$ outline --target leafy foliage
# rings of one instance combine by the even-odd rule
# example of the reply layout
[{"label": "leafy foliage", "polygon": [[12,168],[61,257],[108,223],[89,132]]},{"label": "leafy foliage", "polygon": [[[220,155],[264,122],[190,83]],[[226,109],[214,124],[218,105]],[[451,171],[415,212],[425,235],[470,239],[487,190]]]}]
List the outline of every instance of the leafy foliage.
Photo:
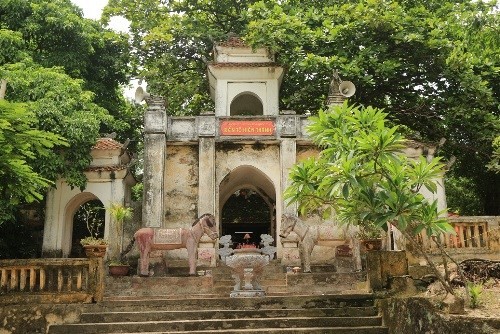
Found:
[{"label": "leafy foliage", "polygon": [[482,298],[483,286],[480,284],[476,284],[471,282],[467,282],[466,288],[468,293],[470,297],[470,307],[474,309],[482,305]]},{"label": "leafy foliage", "polygon": [[127,83],[130,69],[128,65],[129,60],[128,37],[104,28],[96,21],[82,18],[82,11],[68,0],[34,0],[29,2],[20,0],[9,0],[0,3],[0,15],[1,19],[0,28],[8,29],[21,35],[24,42],[25,52],[32,58],[35,63],[48,68],[55,66],[63,67],[66,74],[74,78],[84,79],[83,89],[93,91],[95,95],[95,102],[117,116],[124,103],[120,86]]},{"label": "leafy foliage", "polygon": [[[121,85],[127,82],[130,70],[129,63],[128,36],[103,28],[99,22],[82,18],[82,12],[68,0],[36,0],[32,1],[11,0],[0,2],[0,79],[7,84],[5,99],[11,102],[24,103],[24,108],[32,121],[31,126],[42,133],[51,132],[55,138],[64,138],[65,145],[55,144],[43,154],[27,160],[25,166],[46,185],[36,182],[38,194],[43,194],[46,187],[59,177],[65,178],[69,185],[83,188],[86,182],[83,171],[91,161],[90,150],[101,133],[118,132],[118,139],[132,138],[132,148],[138,147],[142,109],[127,105],[122,95]],[[22,187],[9,179],[12,188],[31,189]],[[20,204],[31,199],[26,197]]]},{"label": "leafy foliage", "polygon": [[387,114],[376,108],[347,106],[346,102],[343,106],[332,107],[328,112],[320,111],[318,115],[312,118],[308,130],[314,141],[322,150],[318,158],[313,157],[293,167],[290,173],[292,184],[285,190],[285,198],[292,202],[297,202],[302,214],[318,210],[328,217],[335,211],[342,222],[369,227],[372,223],[380,228],[385,225],[393,225],[398,229],[415,236],[424,229],[430,235],[453,232],[451,226],[443,219],[438,216],[437,201],[430,202],[419,192],[424,188],[431,192],[436,192],[436,181],[444,172],[442,164],[437,157],[429,161],[424,157],[413,159],[407,157],[403,151],[406,141],[398,131],[398,126],[389,127],[386,123]]},{"label": "leafy foliage", "polygon": [[34,171],[32,165],[34,161],[48,157],[55,146],[61,148],[67,145],[66,141],[60,136],[36,128],[36,119],[33,113],[26,109],[26,105],[11,103],[0,99],[0,218],[0,224],[13,218],[14,210],[19,203],[29,203],[42,199],[45,188],[49,186],[51,182]]},{"label": "leafy foliage", "polygon": [[112,123],[112,117],[108,115],[107,111],[92,102],[93,94],[82,89],[82,81],[70,78],[61,68],[44,68],[28,60],[19,63],[4,65],[3,70],[3,76],[8,82],[8,91],[6,97],[10,100],[24,102],[33,117],[38,120],[37,125],[38,129],[49,131],[65,138],[69,145],[67,148],[58,148],[49,152],[44,156],[31,162],[35,170],[47,179],[55,180],[60,176],[65,177],[71,186],[83,187],[86,181],[83,171],[91,162],[90,149],[98,137],[103,123]]}]

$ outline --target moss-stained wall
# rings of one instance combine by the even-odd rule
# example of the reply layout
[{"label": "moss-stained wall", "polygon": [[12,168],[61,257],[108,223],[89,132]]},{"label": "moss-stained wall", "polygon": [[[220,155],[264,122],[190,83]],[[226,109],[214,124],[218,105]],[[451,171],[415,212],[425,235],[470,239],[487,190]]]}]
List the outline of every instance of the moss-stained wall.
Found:
[{"label": "moss-stained wall", "polygon": [[93,305],[71,304],[40,304],[34,303],[30,305],[2,305],[0,308],[0,334],[38,334],[47,333],[48,326],[55,324],[71,323],[78,322],[81,314],[93,308]]},{"label": "moss-stained wall", "polygon": [[301,146],[297,146],[297,161],[302,161],[312,156],[312,157],[316,157],[318,156],[320,151],[316,146],[308,145],[299,145]]},{"label": "moss-stained wall", "polygon": [[198,146],[187,145],[183,146],[178,146],[168,145],[166,155],[167,159],[165,169],[164,202],[165,218],[163,226],[168,228],[181,227],[188,227],[197,218],[198,184]]},{"label": "moss-stained wall", "polygon": [[434,305],[428,300],[421,298],[386,298],[378,301],[382,314],[384,325],[389,327],[389,334],[414,334],[418,333],[435,334],[489,334],[500,333],[500,319],[488,319],[465,317],[458,315],[446,315],[439,313]]}]

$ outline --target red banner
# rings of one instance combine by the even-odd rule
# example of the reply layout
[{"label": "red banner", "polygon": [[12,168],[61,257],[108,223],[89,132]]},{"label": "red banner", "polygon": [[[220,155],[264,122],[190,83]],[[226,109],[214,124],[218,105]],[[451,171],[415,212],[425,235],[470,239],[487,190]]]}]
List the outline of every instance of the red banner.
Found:
[{"label": "red banner", "polygon": [[220,135],[227,136],[270,136],[274,135],[275,131],[275,126],[274,121],[231,121],[225,120],[227,121],[221,121],[220,126]]}]

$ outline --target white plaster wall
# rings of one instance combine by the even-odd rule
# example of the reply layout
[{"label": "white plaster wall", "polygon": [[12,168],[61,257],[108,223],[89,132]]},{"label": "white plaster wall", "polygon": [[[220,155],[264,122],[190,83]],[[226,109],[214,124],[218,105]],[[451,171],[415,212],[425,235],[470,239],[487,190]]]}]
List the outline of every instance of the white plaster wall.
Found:
[{"label": "white plaster wall", "polygon": [[[81,204],[93,199],[99,199],[107,209],[113,202],[123,203],[127,197],[126,192],[127,188],[125,179],[98,178],[100,179],[89,179],[85,191],[83,192],[76,188],[71,189],[64,179],[59,179],[56,183],[54,188],[49,191],[47,197],[46,216],[42,249],[43,253],[54,254],[61,251],[63,257],[67,257],[71,250],[72,239],[73,215]],[[104,237],[112,242],[115,236],[114,229],[110,229],[110,214],[106,209]]]}]

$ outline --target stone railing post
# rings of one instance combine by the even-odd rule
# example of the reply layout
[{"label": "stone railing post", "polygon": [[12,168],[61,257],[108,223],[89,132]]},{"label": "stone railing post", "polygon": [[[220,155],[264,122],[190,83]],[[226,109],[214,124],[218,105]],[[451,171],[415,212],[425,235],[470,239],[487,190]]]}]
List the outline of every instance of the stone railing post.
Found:
[{"label": "stone railing post", "polygon": [[90,290],[93,295],[93,302],[100,302],[103,300],[104,292],[104,279],[105,273],[104,262],[102,257],[93,257],[88,259],[90,260],[89,268],[89,284]]}]

